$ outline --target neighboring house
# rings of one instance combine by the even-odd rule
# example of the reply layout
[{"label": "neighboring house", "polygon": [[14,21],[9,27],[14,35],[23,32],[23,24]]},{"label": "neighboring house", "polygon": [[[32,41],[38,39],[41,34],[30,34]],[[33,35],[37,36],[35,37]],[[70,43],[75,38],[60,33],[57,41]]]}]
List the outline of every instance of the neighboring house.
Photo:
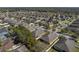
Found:
[{"label": "neighboring house", "polygon": [[26,28],[29,28],[29,24],[24,22],[22,24],[20,24]]},{"label": "neighboring house", "polygon": [[76,47],[75,49],[75,43],[74,45],[75,42],[74,41],[70,39],[64,38],[65,39],[60,39],[53,47],[54,49],[60,52],[73,52],[71,51],[75,52],[73,51],[79,51]]},{"label": "neighboring house", "polygon": [[29,28],[28,28],[31,32],[35,31],[35,24],[34,23],[30,23],[29,26]]},{"label": "neighboring house", "polygon": [[16,20],[13,18],[6,18],[8,17],[4,18],[4,22],[8,23],[12,25],[16,25],[17,24],[17,20]]},{"label": "neighboring house", "polygon": [[60,40],[58,40],[60,41],[56,43],[53,47],[54,49],[60,52],[68,52],[69,50],[65,42],[66,41]]},{"label": "neighboring house", "polygon": [[46,32],[46,30],[41,26],[37,28],[36,27],[35,31],[32,32],[33,36],[37,39],[38,39],[43,36]]},{"label": "neighboring house", "polygon": [[0,23],[2,23],[2,20],[0,18]]},{"label": "neighboring house", "polygon": [[0,23],[0,29],[4,28],[8,28],[10,25],[7,23]]},{"label": "neighboring house", "polygon": [[12,40],[10,39],[8,39],[4,41],[2,46],[3,50],[7,50],[11,48],[14,44]]},{"label": "neighboring house", "polygon": [[2,52],[6,51],[11,48],[14,44],[12,40],[8,38],[5,39],[7,40],[2,41],[2,46],[0,48],[1,53]]}]

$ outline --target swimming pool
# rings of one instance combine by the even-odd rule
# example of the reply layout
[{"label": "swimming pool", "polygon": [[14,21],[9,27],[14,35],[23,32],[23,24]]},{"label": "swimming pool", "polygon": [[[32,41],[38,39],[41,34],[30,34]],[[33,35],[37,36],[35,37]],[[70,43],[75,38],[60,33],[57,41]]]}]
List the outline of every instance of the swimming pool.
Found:
[{"label": "swimming pool", "polygon": [[9,33],[5,31],[4,32],[0,32],[0,39],[1,41],[6,40],[6,36],[5,35]]}]

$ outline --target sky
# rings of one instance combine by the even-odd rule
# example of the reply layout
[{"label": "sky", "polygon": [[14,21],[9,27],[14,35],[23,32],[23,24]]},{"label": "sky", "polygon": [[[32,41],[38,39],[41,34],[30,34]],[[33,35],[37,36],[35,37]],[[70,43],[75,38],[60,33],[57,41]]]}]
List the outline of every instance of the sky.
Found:
[{"label": "sky", "polygon": [[79,5],[79,0],[0,0],[0,7],[23,7],[21,6],[26,7],[78,7]]}]

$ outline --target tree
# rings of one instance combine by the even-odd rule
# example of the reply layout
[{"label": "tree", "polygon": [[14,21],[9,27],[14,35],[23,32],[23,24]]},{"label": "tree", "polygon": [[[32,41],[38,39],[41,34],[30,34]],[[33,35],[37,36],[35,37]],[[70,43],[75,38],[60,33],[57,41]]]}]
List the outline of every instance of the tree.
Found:
[{"label": "tree", "polygon": [[0,39],[0,48],[2,45],[2,43]]},{"label": "tree", "polygon": [[59,36],[59,39],[65,39],[65,37],[63,36]]},{"label": "tree", "polygon": [[25,45],[29,48],[30,48],[35,45],[36,41],[34,37],[33,37],[31,32],[29,30],[22,26],[16,26],[18,27],[13,27],[10,29],[14,31],[12,33],[14,34],[15,32],[15,36],[16,36],[18,41]]}]

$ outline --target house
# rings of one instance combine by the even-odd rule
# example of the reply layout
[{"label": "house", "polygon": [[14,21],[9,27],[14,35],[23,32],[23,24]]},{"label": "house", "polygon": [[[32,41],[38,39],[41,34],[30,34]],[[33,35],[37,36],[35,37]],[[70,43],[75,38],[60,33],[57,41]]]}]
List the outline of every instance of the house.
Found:
[{"label": "house", "polygon": [[31,32],[34,31],[35,31],[35,24],[34,23],[30,23],[29,26],[29,28],[28,28]]},{"label": "house", "polygon": [[25,28],[29,28],[29,24],[24,22],[21,22],[23,23],[19,25],[21,25],[25,27]]},{"label": "house", "polygon": [[7,38],[7,39],[3,41],[1,47],[0,48],[1,53],[2,52],[6,51],[11,48],[14,44],[12,40]]},{"label": "house", "polygon": [[17,24],[17,20],[13,19],[15,18],[10,18],[6,17],[4,18],[4,22],[8,23],[12,25],[16,25]]},{"label": "house", "polygon": [[62,40],[62,39],[58,41],[53,47],[54,49],[60,52],[68,52],[69,50],[65,42],[66,42],[66,39]]},{"label": "house", "polygon": [[14,44],[12,40],[9,38],[8,38],[5,40],[4,41],[2,45],[2,49],[6,51],[11,48]]},{"label": "house", "polygon": [[68,52],[77,51],[77,48],[75,48],[75,43],[74,45],[75,42],[74,41],[70,39],[64,38],[65,39],[60,39],[53,47],[54,49],[60,52]]},{"label": "house", "polygon": [[41,26],[37,28],[36,27],[35,31],[32,32],[32,34],[37,40],[46,33],[46,30]]},{"label": "house", "polygon": [[0,23],[2,23],[2,20],[0,18]]},{"label": "house", "polygon": [[50,32],[50,33],[41,37],[40,39],[50,44],[52,44],[55,40],[56,42],[56,38],[57,40],[59,35],[55,32]]}]

